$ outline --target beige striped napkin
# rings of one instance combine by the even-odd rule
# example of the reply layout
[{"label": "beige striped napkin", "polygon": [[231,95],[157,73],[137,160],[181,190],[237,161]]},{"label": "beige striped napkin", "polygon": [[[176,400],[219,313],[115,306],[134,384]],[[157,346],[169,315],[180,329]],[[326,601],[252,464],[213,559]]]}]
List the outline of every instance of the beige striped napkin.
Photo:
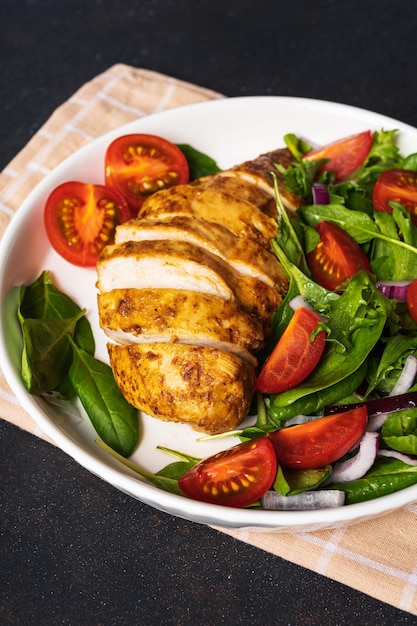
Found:
[{"label": "beige striped napkin", "polygon": [[[98,136],[125,123],[156,112],[183,105],[223,97],[218,93],[153,72],[118,64],[85,85],[57,110],[27,145],[12,161],[0,175],[0,234],[2,234],[11,217],[34,186],[60,162],[70,154]],[[346,527],[312,532],[284,533],[280,532],[225,529],[220,530],[238,539],[317,572],[417,616],[417,502],[390,514]],[[0,415],[5,419],[42,438],[47,438],[20,406],[0,372]]]}]

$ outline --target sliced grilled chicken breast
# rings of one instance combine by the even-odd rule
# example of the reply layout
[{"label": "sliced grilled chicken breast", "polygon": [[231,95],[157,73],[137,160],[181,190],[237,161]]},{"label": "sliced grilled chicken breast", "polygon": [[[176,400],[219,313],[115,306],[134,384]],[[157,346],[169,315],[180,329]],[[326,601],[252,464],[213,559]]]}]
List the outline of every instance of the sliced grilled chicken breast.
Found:
[{"label": "sliced grilled chicken breast", "polygon": [[271,194],[271,190],[266,190],[261,187],[254,184],[241,176],[237,176],[235,172],[231,171],[224,171],[217,174],[199,179],[193,183],[200,189],[213,189],[220,191],[256,206],[260,210],[271,217],[276,220],[277,216],[277,210],[275,198],[273,194]]},{"label": "sliced grilled chicken breast", "polygon": [[97,287],[101,293],[117,288],[178,288],[191,290],[218,296],[226,300],[238,300],[245,310],[268,322],[282,299],[282,293],[255,278],[238,274],[225,262],[199,247],[184,241],[161,240],[137,242],[130,241],[105,247],[97,264]]},{"label": "sliced grilled chicken breast", "polygon": [[270,250],[270,239],[276,237],[277,229],[277,221],[264,213],[256,206],[248,202],[214,189],[201,189],[197,186],[189,185],[181,185],[158,192],[147,199],[142,206],[138,214],[139,218],[164,218],[181,215],[191,218],[198,217],[223,225],[239,237],[254,240]]},{"label": "sliced grilled chicken breast", "polygon": [[214,434],[223,432],[237,427],[248,413],[252,396],[255,379],[255,371],[253,366],[232,353],[214,348],[173,343],[151,343],[122,346],[114,344],[108,344],[110,362],[116,381],[125,397],[132,405],[148,414],[164,420],[188,423],[195,429]]},{"label": "sliced grilled chicken breast", "polygon": [[257,361],[253,354],[263,347],[266,336],[265,329],[258,319],[248,314],[234,301],[226,301],[216,296],[178,289],[117,289],[98,295],[98,304],[100,324],[107,336],[121,345],[132,343],[175,342],[216,347],[233,352],[256,366]]},{"label": "sliced grilled chicken breast", "polygon": [[294,194],[285,187],[282,174],[276,169],[276,164],[279,164],[286,168],[293,162],[293,157],[288,149],[284,148],[269,152],[261,155],[255,159],[235,166],[224,173],[227,174],[238,176],[260,188],[267,193],[274,194],[273,173],[275,174],[278,188],[282,201],[286,206],[295,210],[302,205],[302,198]]},{"label": "sliced grilled chicken breast", "polygon": [[162,220],[138,219],[127,221],[116,228],[115,243],[119,244],[128,241],[159,240],[163,239],[170,240],[185,241],[203,248],[227,262],[238,272],[244,275],[255,277],[271,286],[286,285],[287,281],[280,264],[275,256],[255,241],[238,237],[222,225],[199,218],[191,219],[187,216],[175,216],[169,219]]}]

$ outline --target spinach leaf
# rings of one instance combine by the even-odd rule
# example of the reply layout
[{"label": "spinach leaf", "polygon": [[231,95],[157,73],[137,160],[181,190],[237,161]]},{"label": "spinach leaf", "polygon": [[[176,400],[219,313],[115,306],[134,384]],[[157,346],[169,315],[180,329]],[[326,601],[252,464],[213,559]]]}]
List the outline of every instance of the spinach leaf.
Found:
[{"label": "spinach leaf", "polygon": [[136,409],[126,401],[116,383],[110,366],[95,358],[85,351],[73,344],[73,359],[68,373],[73,386],[96,431],[102,439],[123,456],[129,456],[135,447],[139,436],[138,413]]},{"label": "spinach leaf", "polygon": [[310,226],[315,227],[319,222],[324,220],[332,222],[336,224],[348,233],[359,245],[370,241],[378,234],[379,230],[374,221],[369,215],[361,211],[355,211],[342,205],[334,204],[328,205],[314,205],[300,208],[299,211],[303,218]]},{"label": "spinach leaf", "polygon": [[417,455],[417,409],[408,409],[392,413],[386,418],[381,430],[381,437],[385,444],[390,448],[409,455]]},{"label": "spinach leaf", "polygon": [[[274,484],[274,489],[282,495],[288,496],[297,494],[317,488],[321,484],[330,477],[332,470],[332,465],[328,465],[320,469],[297,470],[291,470],[286,468],[281,471],[282,475]],[[277,472],[277,479],[278,477],[280,472]]]},{"label": "spinach leaf", "polygon": [[328,489],[334,489],[343,490],[346,495],[345,504],[352,504],[374,499],[400,490],[417,483],[417,466],[411,466],[399,460],[391,458],[380,458],[375,463],[371,469],[363,478],[347,483],[335,483],[326,487]]},{"label": "spinach leaf", "polygon": [[221,171],[220,167],[217,165],[216,161],[207,155],[197,150],[188,144],[177,144],[180,149],[186,158],[189,166],[190,176],[190,181],[192,181],[202,177],[214,174]]},{"label": "spinach leaf", "polygon": [[65,379],[72,360],[72,350],[71,341],[78,318],[85,313],[81,311],[78,315],[70,319],[24,319],[22,323],[23,342],[22,365],[22,377],[27,390],[34,395],[40,395],[56,389]]},{"label": "spinach leaf", "polygon": [[[70,298],[64,293],[57,289],[53,282],[49,271],[43,271],[36,280],[29,285],[25,285],[20,288],[20,303],[18,311],[18,316],[21,324],[25,318],[43,319],[65,319],[75,317],[81,312],[81,308]],[[78,345],[91,354],[94,354],[95,348],[95,342],[91,327],[88,321],[84,316],[80,316],[77,325],[74,339]]]}]

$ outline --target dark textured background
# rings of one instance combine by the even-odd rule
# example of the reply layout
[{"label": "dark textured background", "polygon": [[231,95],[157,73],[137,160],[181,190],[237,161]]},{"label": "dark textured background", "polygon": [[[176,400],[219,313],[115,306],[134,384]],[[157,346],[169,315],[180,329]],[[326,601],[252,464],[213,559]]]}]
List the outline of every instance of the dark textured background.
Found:
[{"label": "dark textured background", "polygon": [[[0,422],[1,555],[0,572],[0,623],[22,625],[205,625],[397,625],[417,623],[414,617],[290,563],[235,540],[217,531],[160,513],[128,497],[94,477],[56,448],[6,423]],[[0,7],[0,91],[1,113],[0,136],[0,168],[4,167],[62,102],[84,83],[117,62],[162,72],[216,90],[229,96],[256,95],[302,96],[346,103],[382,113],[417,126],[416,85],[417,15],[410,2],[306,0],[295,2],[252,0],[2,0]]]}]

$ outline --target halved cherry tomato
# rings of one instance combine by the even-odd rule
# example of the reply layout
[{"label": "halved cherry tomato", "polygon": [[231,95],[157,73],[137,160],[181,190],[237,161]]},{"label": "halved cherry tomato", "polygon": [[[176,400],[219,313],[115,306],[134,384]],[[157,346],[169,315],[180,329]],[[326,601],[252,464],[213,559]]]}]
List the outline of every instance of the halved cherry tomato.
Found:
[{"label": "halved cherry tomato", "polygon": [[317,224],[316,229],[320,236],[320,240],[317,244],[315,249],[307,255],[308,263],[314,279],[323,287],[331,291],[338,289],[347,279],[352,277],[361,269],[371,271],[370,265],[367,257],[361,248],[350,235],[337,225],[331,222],[323,221]]},{"label": "halved cherry tomato", "polygon": [[407,292],[407,302],[408,310],[413,321],[417,324],[417,278],[409,286]]},{"label": "halved cherry tomato", "polygon": [[255,383],[255,390],[264,393],[279,393],[295,387],[308,377],[318,363],[325,347],[326,333],[322,331],[312,338],[312,334],[316,331],[321,320],[320,316],[315,312],[305,307],[301,306],[295,310],[294,314],[271,354],[265,363]]},{"label": "halved cherry tomato", "polygon": [[252,504],[262,497],[274,482],[277,470],[277,462],[273,445],[269,439],[262,437],[238,445],[201,461],[185,473],[179,480],[179,486],[186,496],[195,500],[232,507],[244,507]]},{"label": "halved cherry tomato", "polygon": [[404,169],[392,169],[382,172],[378,178],[373,191],[373,205],[375,210],[392,213],[392,207],[389,206],[388,201],[394,201],[400,203],[410,214],[414,225],[417,225],[417,172]]},{"label": "halved cherry tomato", "polygon": [[88,267],[95,266],[99,255],[103,248],[114,241],[115,226],[130,219],[130,210],[124,198],[115,191],[103,185],[91,184],[76,181],[72,181],[61,184],[53,190],[46,202],[44,212],[44,221],[47,234],[52,246],[64,259],[75,265]]},{"label": "halved cherry tomato", "polygon": [[329,161],[320,167],[320,171],[333,171],[335,174],[335,180],[340,181],[345,179],[358,169],[364,162],[370,151],[372,144],[372,134],[369,130],[339,140],[325,146],[309,152],[304,155],[303,160],[309,160],[316,161],[322,159],[329,159]]},{"label": "halved cherry tomato", "polygon": [[158,136],[145,134],[132,134],[119,137],[110,144],[105,155],[105,174],[106,184],[115,189],[125,197],[131,209],[132,213],[136,215],[144,200],[150,195],[157,191],[188,182],[189,178],[189,167],[185,156],[177,146],[169,141]]},{"label": "halved cherry tomato", "polygon": [[368,417],[367,407],[365,405],[350,410],[316,419],[310,422],[281,429],[268,435],[274,446],[277,457],[278,463],[291,469],[318,469],[334,462],[347,453],[362,437],[366,429]]}]

